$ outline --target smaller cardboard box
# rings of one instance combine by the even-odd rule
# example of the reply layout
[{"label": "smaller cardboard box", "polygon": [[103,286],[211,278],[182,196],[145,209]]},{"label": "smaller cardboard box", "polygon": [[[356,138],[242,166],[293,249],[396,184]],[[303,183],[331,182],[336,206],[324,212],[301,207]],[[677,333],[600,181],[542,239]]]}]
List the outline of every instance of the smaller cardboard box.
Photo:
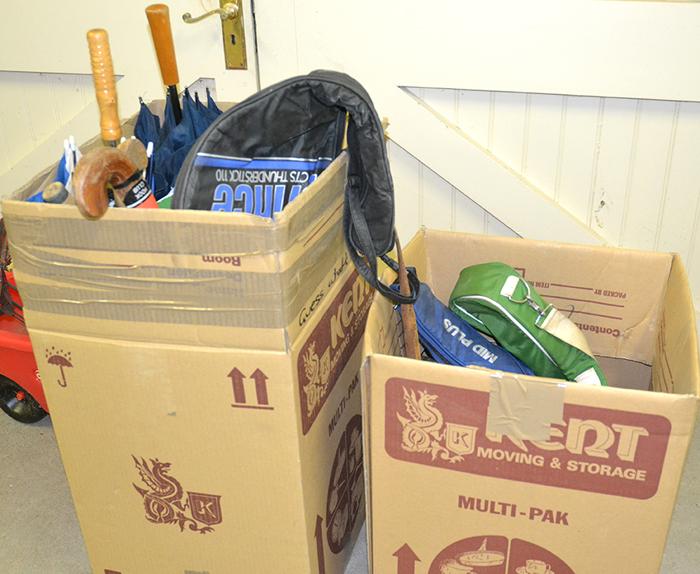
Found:
[{"label": "smaller cardboard box", "polygon": [[100,574],[215,574],[280,572],[342,574],[365,515],[359,381],[362,335],[373,292],[348,261],[341,225],[347,156],[342,153],[305,192],[273,220],[248,215],[161,209],[110,209],[100,221],[85,220],[75,207],[20,201],[37,188],[32,183],[2,205],[27,323],[64,465],[93,572]]},{"label": "smaller cardboard box", "polygon": [[559,244],[422,230],[405,250],[406,259],[445,303],[463,267],[496,259],[514,266],[548,301],[567,311],[585,333],[613,388],[603,388],[486,370],[458,368],[402,358],[402,329],[390,302],[376,297],[367,320],[363,379],[370,556],[373,573],[414,574],[605,574],[622,573],[649,574],[658,572],[681,474],[694,424],[700,379],[694,313],[686,274],[678,255]]}]

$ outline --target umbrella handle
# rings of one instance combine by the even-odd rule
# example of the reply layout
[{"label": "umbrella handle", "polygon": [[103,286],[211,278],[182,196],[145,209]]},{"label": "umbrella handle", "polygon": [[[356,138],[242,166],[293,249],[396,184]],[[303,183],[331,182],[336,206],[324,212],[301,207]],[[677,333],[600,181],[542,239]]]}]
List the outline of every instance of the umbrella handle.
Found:
[{"label": "umbrella handle", "polygon": [[[80,211],[87,219],[98,219],[105,214],[109,205],[108,186],[120,186],[132,179],[138,168],[122,150],[105,147],[92,150],[85,154],[77,166],[73,176],[73,186],[76,203]],[[119,192],[114,191],[115,202],[123,204],[123,200],[129,188],[124,186]]]},{"label": "umbrella handle", "polygon": [[145,8],[151,31],[163,82],[167,87],[167,95],[171,104],[176,124],[180,123],[182,119],[182,111],[176,86],[179,82],[179,77],[169,16],[168,6],[164,4],[153,4]]},{"label": "umbrella handle", "polygon": [[107,145],[116,146],[121,138],[122,134],[117,105],[117,94],[108,35],[105,29],[93,29],[87,32],[87,37],[96,96],[100,112],[100,125],[102,138]]},{"label": "umbrella handle", "polygon": [[179,77],[169,16],[169,10],[167,5],[163,4],[154,4],[146,7],[146,13],[153,38],[154,44],[163,82],[167,86],[173,86],[179,84]]}]

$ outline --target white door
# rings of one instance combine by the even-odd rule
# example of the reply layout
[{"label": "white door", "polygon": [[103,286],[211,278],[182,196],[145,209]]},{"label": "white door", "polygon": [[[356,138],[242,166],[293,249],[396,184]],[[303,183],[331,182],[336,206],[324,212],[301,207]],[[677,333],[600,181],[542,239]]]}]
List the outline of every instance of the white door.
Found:
[{"label": "white door", "polygon": [[389,118],[390,154],[397,195],[397,224],[404,241],[421,225],[563,241],[590,242],[681,252],[689,268],[696,295],[700,298],[700,249],[696,249],[699,213],[700,160],[700,6],[696,3],[614,1],[520,2],[470,0],[397,1],[255,0],[261,83],[265,85],[318,68],[338,69],[355,77],[367,88],[379,113]]},{"label": "white door", "polygon": [[[98,113],[92,83],[86,32],[92,28],[105,28],[109,34],[115,72],[120,78],[117,83],[120,117],[127,118],[138,110],[138,96],[147,101],[164,98],[164,91],[144,8],[157,0],[76,0],[66,1],[36,0],[32,2],[3,2],[0,29],[3,47],[0,53],[0,196],[9,194],[59,158],[62,148],[62,140],[72,134],[79,143],[94,137],[99,131]],[[181,89],[200,78],[214,78],[219,101],[238,101],[257,90],[253,28],[250,0],[242,0],[246,31],[248,70],[225,70],[220,19],[216,15],[195,24],[184,24],[182,14],[188,12],[196,16],[219,6],[218,0],[168,0]]]}]

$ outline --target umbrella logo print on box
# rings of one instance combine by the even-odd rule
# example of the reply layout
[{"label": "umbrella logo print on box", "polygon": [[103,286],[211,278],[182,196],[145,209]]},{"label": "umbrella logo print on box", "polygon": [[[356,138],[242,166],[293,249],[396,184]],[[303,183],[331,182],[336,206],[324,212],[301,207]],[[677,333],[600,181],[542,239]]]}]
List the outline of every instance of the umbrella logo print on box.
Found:
[{"label": "umbrella logo print on box", "polygon": [[46,348],[45,353],[48,364],[59,366],[61,378],[57,381],[60,387],[67,387],[67,382],[64,369],[73,367],[71,360],[71,353],[63,351],[62,349],[57,349],[52,346],[51,349]]},{"label": "umbrella logo print on box", "polygon": [[138,459],[132,455],[135,464],[145,488],[132,483],[137,492],[142,496],[147,520],[157,524],[177,524],[182,532],[186,527],[190,530],[203,534],[215,530],[211,527],[222,522],[221,496],[194,492],[185,493],[179,481],[170,475],[170,463],[161,462],[157,459],[149,459],[150,465],[144,458]]}]

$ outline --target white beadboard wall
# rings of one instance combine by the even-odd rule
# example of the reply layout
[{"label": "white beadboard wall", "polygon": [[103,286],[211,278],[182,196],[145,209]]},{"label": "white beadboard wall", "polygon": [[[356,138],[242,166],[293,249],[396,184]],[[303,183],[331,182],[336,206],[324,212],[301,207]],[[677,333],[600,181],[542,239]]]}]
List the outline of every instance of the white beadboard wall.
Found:
[{"label": "white beadboard wall", "polygon": [[[0,71],[0,152],[0,176],[6,173],[18,162],[72,119],[90,103],[94,100],[94,90],[91,76],[82,74],[31,73]],[[56,149],[56,161],[60,156],[62,149]]]},{"label": "white beadboard wall", "polygon": [[[700,251],[697,247],[700,207],[700,103],[423,88],[409,90],[480,145],[599,233],[611,244],[634,248],[680,252],[688,268],[698,309],[700,306]],[[0,72],[0,177],[47,138],[58,131],[94,99],[90,75]],[[397,196],[397,226],[404,242],[421,226],[513,236],[514,232],[391,141],[389,151]]]},{"label": "white beadboard wall", "polygon": [[[510,167],[606,239],[611,245],[651,250],[672,251],[680,253],[687,267],[693,288],[696,308],[700,308],[700,249],[696,249],[700,211],[700,103],[424,88],[410,88],[411,92],[439,114],[458,127],[471,139]],[[397,227],[404,242],[422,225],[435,228],[514,236],[514,232],[396,145],[390,142],[389,153],[397,196]]]}]

